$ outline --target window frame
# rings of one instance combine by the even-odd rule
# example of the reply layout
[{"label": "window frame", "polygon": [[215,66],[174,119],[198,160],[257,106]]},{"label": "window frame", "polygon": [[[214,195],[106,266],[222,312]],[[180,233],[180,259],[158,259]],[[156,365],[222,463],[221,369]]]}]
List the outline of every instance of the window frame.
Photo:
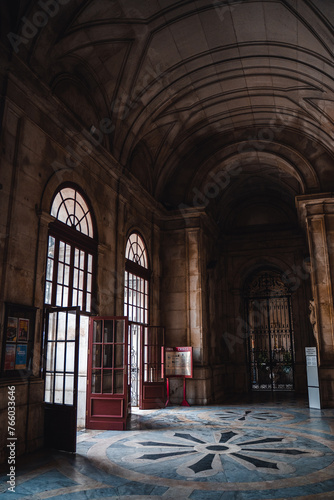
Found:
[{"label": "window frame", "polygon": [[[59,186],[52,199],[50,208],[49,212],[52,217],[61,224],[70,230],[74,229],[77,233],[87,237],[90,239],[96,239],[96,226],[91,205],[86,196],[85,192],[78,186],[72,183],[67,182]],[[76,210],[75,210],[78,204],[82,210],[81,202],[77,200],[77,192],[81,198],[86,205],[87,210],[84,215],[77,223],[78,224],[85,218],[89,217],[91,225],[92,235],[86,234],[72,225],[67,224],[67,222],[63,222],[61,219],[56,216],[52,215],[53,206],[56,199],[60,194],[62,201],[57,208],[57,213],[59,213],[60,208],[63,204],[68,216],[67,219],[74,217],[77,219]],[[69,198],[63,198],[62,192],[66,189],[71,189],[75,192],[74,197],[70,199],[74,200],[74,213],[69,213],[68,209],[68,204],[64,202]],[[90,224],[87,221],[88,233]]]},{"label": "window frame", "polygon": [[[96,237],[97,233],[94,215],[90,203],[85,194],[79,187],[71,183],[65,183],[59,186],[52,199],[49,212],[51,213],[51,209],[56,196],[65,188],[71,188],[78,192],[83,198],[89,209],[93,231],[93,235],[89,236],[59,220],[55,219],[49,225],[48,238],[46,256],[45,276],[44,303],[44,307],[76,307],[77,304],[73,305],[73,289],[77,288],[73,284],[75,249],[84,252],[85,260],[82,292],[83,294],[83,300],[81,310],[89,314],[93,312],[93,304],[96,293],[97,253],[98,246]],[[61,241],[70,247],[69,279],[68,292],[68,299],[66,304],[57,304],[58,267],[59,265],[59,245]],[[47,270],[49,255],[49,242],[50,237],[55,238],[55,248],[53,269],[51,281],[47,279]],[[47,283],[52,283],[52,290],[50,303],[46,303],[46,291]],[[90,273],[87,267],[88,259],[88,255],[92,255],[92,269]],[[91,291],[87,293],[87,283],[88,274],[91,274]],[[87,294],[90,293],[90,310],[87,312]]]},{"label": "window frame", "polygon": [[[145,283],[144,286],[144,298],[146,294],[147,296],[147,309],[142,308],[146,313],[147,318],[147,322],[137,321],[130,319],[129,312],[129,307],[135,308],[138,310],[142,309],[136,304],[131,303],[125,301],[125,295],[124,298],[124,313],[128,318],[129,322],[135,323],[143,325],[149,325],[150,319],[150,293],[151,289],[150,282],[151,274],[150,265],[150,261],[146,243],[145,243],[144,239],[138,231],[132,231],[128,236],[126,242],[125,249],[127,248],[130,237],[135,234],[141,239],[144,249],[147,265],[149,267],[145,268],[132,260],[129,260],[125,254],[125,269],[124,274],[127,273],[128,277],[128,284],[129,282],[129,274],[130,274],[147,282],[147,294],[145,292]],[[129,293],[130,290],[129,285],[124,285],[124,296],[125,294],[125,289],[127,289],[127,297],[129,298],[130,294]],[[136,317],[138,318],[138,313]]]}]

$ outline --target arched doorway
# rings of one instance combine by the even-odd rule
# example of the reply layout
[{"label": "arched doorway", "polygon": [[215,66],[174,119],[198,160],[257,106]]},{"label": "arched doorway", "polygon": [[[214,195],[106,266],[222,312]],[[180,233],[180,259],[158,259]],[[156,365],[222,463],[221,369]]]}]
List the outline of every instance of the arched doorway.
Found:
[{"label": "arched doorway", "polygon": [[281,391],[294,390],[294,336],[291,309],[291,294],[279,271],[266,269],[259,271],[247,281],[244,291],[248,330],[248,354],[251,389],[259,391]]},{"label": "arched doorway", "polygon": [[129,372],[130,402],[131,406],[139,407],[140,391],[140,365],[142,345],[141,333],[141,326],[149,324],[149,280],[150,276],[148,252],[143,239],[138,232],[132,232],[127,241],[125,253],[126,258],[125,267],[124,298],[124,315],[128,317],[130,323],[129,334],[129,344],[128,348],[129,356]]},{"label": "arched doorway", "polygon": [[45,381],[44,395],[45,411],[44,419],[45,427],[45,442],[47,446],[72,452],[76,449],[76,429],[85,427],[86,415],[87,366],[89,317],[92,313],[92,305],[95,292],[95,273],[97,254],[97,234],[94,215],[87,197],[79,187],[71,183],[65,183],[58,188],[52,200],[50,214],[55,219],[49,224],[45,284],[45,328],[43,341],[44,359],[43,373]]}]

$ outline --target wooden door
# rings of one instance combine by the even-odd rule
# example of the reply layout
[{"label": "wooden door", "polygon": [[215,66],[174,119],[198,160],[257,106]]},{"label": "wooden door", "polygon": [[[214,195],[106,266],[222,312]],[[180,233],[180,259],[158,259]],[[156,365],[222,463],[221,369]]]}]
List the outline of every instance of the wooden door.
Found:
[{"label": "wooden door", "polygon": [[141,364],[140,369],[141,374],[140,409],[153,409],[165,407],[166,399],[166,395],[164,375],[164,331],[163,327],[153,326],[142,326]]},{"label": "wooden door", "polygon": [[88,357],[88,366],[86,427],[89,429],[120,430],[126,429],[126,424],[128,407],[127,358],[128,326],[126,317],[115,317],[107,316],[90,318]]},{"label": "wooden door", "polygon": [[59,308],[46,310],[44,346],[44,363],[45,389],[44,393],[45,409],[44,429],[46,447],[72,452],[76,452],[77,410],[78,364],[79,328],[79,308]]}]

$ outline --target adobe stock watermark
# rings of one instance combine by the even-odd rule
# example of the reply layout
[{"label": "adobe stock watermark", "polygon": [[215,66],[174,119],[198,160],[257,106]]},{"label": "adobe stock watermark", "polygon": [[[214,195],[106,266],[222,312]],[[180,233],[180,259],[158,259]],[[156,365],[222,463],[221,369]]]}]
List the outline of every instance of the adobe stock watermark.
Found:
[{"label": "adobe stock watermark", "polygon": [[[243,171],[243,167],[249,163],[250,158],[243,159],[239,158],[222,170],[217,173],[209,173],[210,180],[205,183],[201,191],[196,186],[192,190],[193,196],[192,201],[192,205],[188,205],[181,203],[177,206],[184,217],[187,213],[186,209],[193,207],[207,207],[210,201],[217,197],[230,183],[233,177],[238,175]],[[261,128],[256,134],[250,135],[238,145],[237,154],[260,152],[264,151],[275,139],[275,135],[279,133],[285,128],[290,120],[297,116],[297,113],[292,113],[290,117],[284,122],[284,115],[278,113],[269,121],[268,126]],[[278,173],[280,178],[291,175],[280,169]]]},{"label": "adobe stock watermark", "polygon": [[130,113],[138,108],[141,103],[145,106],[144,97],[149,91],[149,88],[154,86],[157,88],[154,95],[157,95],[157,89],[164,90],[164,96],[167,97],[165,92],[169,87],[170,83],[167,77],[167,72],[163,70],[161,63],[157,63],[154,67],[148,67],[143,78],[140,83],[135,86],[132,90],[131,95],[127,94],[125,100],[123,95],[111,102],[111,110],[113,114],[116,114],[117,118],[123,121]]},{"label": "adobe stock watermark", "polygon": [[298,265],[294,264],[292,265],[291,269],[285,271],[282,275],[282,280],[284,284],[288,286],[290,292],[295,292],[301,285],[303,281],[310,279],[312,273],[318,272],[320,266],[324,265],[324,262],[327,257],[331,257],[334,253],[334,247],[330,241],[330,235],[327,235],[327,249],[328,253],[325,257],[321,248],[317,249],[312,257],[307,257],[303,259],[302,263]]},{"label": "adobe stock watermark", "polygon": [[216,172],[217,173],[211,172],[209,174],[210,180],[204,184],[202,191],[195,187],[192,190],[193,194],[192,205],[187,205],[183,203],[179,204],[178,207],[182,215],[186,215],[188,208],[195,207],[207,207],[211,200],[217,197],[221,191],[225,189],[229,184],[233,176],[236,176],[241,173],[242,170],[239,163],[235,163],[226,167],[226,169]]},{"label": "adobe stock watermark", "polygon": [[15,52],[17,54],[22,43],[26,44],[38,34],[39,30],[47,25],[50,19],[58,15],[61,6],[68,4],[71,0],[40,0],[37,2],[41,10],[36,11],[33,15],[31,20],[23,16],[21,20],[23,25],[19,34],[11,32],[7,34],[7,36]]},{"label": "adobe stock watermark", "polygon": [[127,98],[119,97],[111,103],[110,110],[115,118],[113,122],[110,117],[106,117],[101,120],[97,126],[92,125],[89,131],[86,128],[82,129],[80,134],[84,138],[76,143],[74,147],[68,145],[66,148],[65,165],[56,159],[51,165],[56,174],[60,176],[63,169],[73,169],[79,167],[84,158],[92,154],[95,148],[103,144],[104,137],[113,133],[116,128],[115,123],[116,119],[123,121],[128,117],[131,112],[138,108],[145,94],[144,90],[149,88],[152,84],[158,84],[158,88],[162,89],[165,83],[170,84],[165,80],[166,76],[159,63],[152,68],[148,68],[144,77],[140,84],[135,87],[132,92],[133,98],[129,95],[126,95]]},{"label": "adobe stock watermark", "polygon": [[82,129],[80,135],[85,137],[76,143],[74,147],[67,145],[66,147],[65,164],[55,159],[51,164],[51,165],[57,177],[62,181],[62,174],[64,170],[72,170],[80,166],[83,162],[84,158],[92,154],[94,149],[102,144],[105,136],[111,134],[115,128],[110,118],[104,118],[99,123],[98,127],[92,126],[89,132],[87,129]]},{"label": "adobe stock watermark", "polygon": [[81,134],[86,138],[79,141],[76,145],[76,149],[74,149],[70,146],[66,147],[67,154],[65,160],[68,167],[74,168],[80,165],[84,157],[91,155],[94,149],[102,144],[104,139],[104,135],[109,135],[116,129],[110,118],[104,118],[99,123],[98,127],[92,126],[89,132],[85,129],[82,129]]},{"label": "adobe stock watermark", "polygon": [[[282,274],[282,280],[285,285],[289,288],[290,292],[294,292],[301,286],[302,282],[307,280],[310,278],[311,270],[311,261],[307,258],[303,260],[301,265],[297,265],[293,264],[291,268]],[[314,263],[313,268],[314,270]]]},{"label": "adobe stock watermark", "polygon": [[8,487],[8,491],[15,493],[16,481],[16,443],[17,439],[16,434],[16,399],[15,386],[8,386],[8,421],[7,430],[8,434],[7,441],[8,457],[7,461],[9,466],[9,471],[7,474],[8,479],[7,481]]},{"label": "adobe stock watermark", "polygon": [[221,22],[223,22],[226,18],[227,14],[231,14],[241,2],[240,0],[237,0],[237,3],[235,2],[232,3],[231,0],[227,0],[226,4],[226,0],[223,2],[220,0],[214,0],[213,5],[216,12]]},{"label": "adobe stock watermark", "polygon": [[[256,300],[252,300],[251,324],[239,315],[236,319],[236,327],[234,332],[226,331],[222,334],[222,338],[226,345],[230,354],[233,354],[235,351],[236,344],[243,345],[245,341],[251,337],[251,330],[255,331],[259,328],[263,328],[263,325],[268,323],[268,306],[267,301]],[[277,296],[273,293],[272,297],[274,298]],[[270,295],[267,297],[270,298]]]},{"label": "adobe stock watermark", "polygon": [[[304,281],[310,279],[311,272],[314,272],[321,263],[318,258],[311,259],[305,258],[300,265],[294,265],[288,270],[282,273],[282,281],[287,287],[290,293],[297,291]],[[250,324],[245,319],[240,316],[236,317],[236,327],[234,332],[226,331],[221,335],[230,353],[234,354],[236,344],[243,344],[250,336]],[[263,324],[263,318],[268,316],[267,303],[255,300],[252,303],[253,307],[252,314],[252,329],[255,329]],[[276,296],[274,292],[271,297],[276,298]]]}]

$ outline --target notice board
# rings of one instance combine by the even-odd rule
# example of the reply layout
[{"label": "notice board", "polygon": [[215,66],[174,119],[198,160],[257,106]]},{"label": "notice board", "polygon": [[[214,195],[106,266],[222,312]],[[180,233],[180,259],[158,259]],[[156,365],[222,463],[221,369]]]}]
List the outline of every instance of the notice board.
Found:
[{"label": "notice board", "polygon": [[193,356],[192,347],[165,347],[165,377],[174,377],[193,378]]}]

